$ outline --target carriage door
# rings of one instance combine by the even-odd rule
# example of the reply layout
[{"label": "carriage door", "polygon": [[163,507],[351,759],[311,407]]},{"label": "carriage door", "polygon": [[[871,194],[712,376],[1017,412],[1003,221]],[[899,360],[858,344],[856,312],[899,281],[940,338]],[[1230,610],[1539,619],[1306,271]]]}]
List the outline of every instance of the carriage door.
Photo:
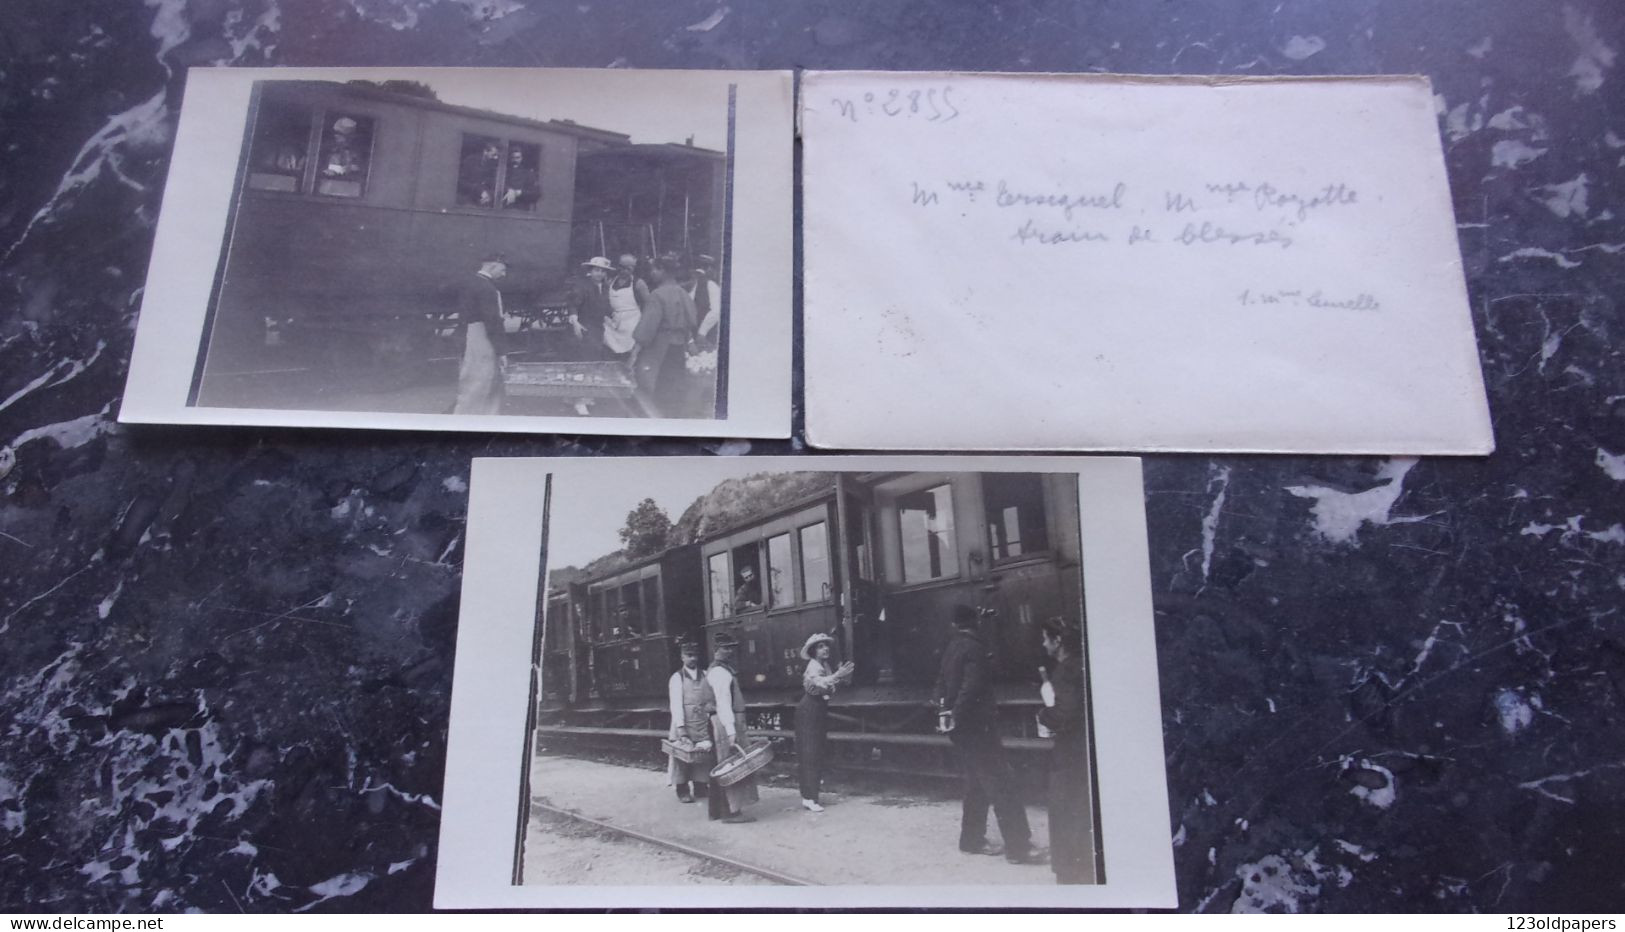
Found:
[{"label": "carriage door", "polygon": [[1037,681],[1037,668],[1049,662],[1043,650],[1040,627],[1045,618],[1063,613],[1053,544],[1049,533],[1043,476],[1030,473],[987,473],[982,476],[983,544],[987,552],[988,580],[992,586],[991,605],[998,611],[995,650],[1001,676],[1022,681]]},{"label": "carriage door", "polygon": [[876,567],[873,494],[869,488],[850,481],[845,474],[838,474],[839,536],[837,540],[842,591],[843,658],[862,658],[854,676],[860,684],[891,683],[895,677],[892,658],[892,640],[887,630]]}]

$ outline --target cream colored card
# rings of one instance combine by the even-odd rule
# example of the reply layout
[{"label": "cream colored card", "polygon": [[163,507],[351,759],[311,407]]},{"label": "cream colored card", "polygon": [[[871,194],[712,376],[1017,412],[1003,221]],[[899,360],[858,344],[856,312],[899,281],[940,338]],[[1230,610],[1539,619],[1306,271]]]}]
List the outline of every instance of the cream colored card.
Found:
[{"label": "cream colored card", "polygon": [[1484,454],[1493,442],[1429,83],[1421,77],[1266,79],[1084,75],[814,72],[801,80],[800,131],[803,140],[806,410],[808,439],[821,448],[1319,452],[1323,453]]},{"label": "cream colored card", "polygon": [[[792,237],[792,82],[789,73],[541,69],[273,69],[192,69],[188,80],[120,418],[125,422],[786,438],[790,430]],[[635,324],[651,313],[649,303],[605,308],[582,297],[595,258],[615,267],[624,253],[637,261],[636,278],[655,283],[651,260],[667,259],[695,312],[687,341]],[[506,263],[496,284],[503,339],[465,342],[460,304],[475,285],[494,304],[486,260],[500,256]],[[669,292],[661,306],[666,317],[688,314]],[[500,373],[493,352],[507,353]]]},{"label": "cream colored card", "polygon": [[[1140,463],[1126,458],[867,456],[476,459],[473,464],[435,891],[436,908],[1174,907],[1174,880]],[[935,733],[934,686],[959,605],[976,608],[1006,770],[998,785],[1025,806],[1032,839],[1079,872],[1060,886],[1050,864],[1016,864],[959,850],[963,813],[951,738]],[[726,824],[673,794],[663,755],[680,642],[696,643],[711,662],[725,634],[741,642],[734,662],[750,743],[770,742],[780,759],[756,776],[758,799],[743,805],[749,824]],[[821,812],[806,811],[795,775],[809,733],[800,720],[804,644],[826,634],[855,671],[830,700]],[[1061,687],[1063,656],[1045,653],[1039,628],[1051,617],[1082,625],[1081,690]],[[1036,730],[1044,662],[1055,684],[1055,704],[1084,710],[1065,740]],[[990,842],[1012,828],[1002,801],[986,828]],[[677,522],[661,541],[648,538],[656,509]],[[644,546],[630,555],[617,549],[633,524]],[[761,588],[734,587],[752,567]]]}]

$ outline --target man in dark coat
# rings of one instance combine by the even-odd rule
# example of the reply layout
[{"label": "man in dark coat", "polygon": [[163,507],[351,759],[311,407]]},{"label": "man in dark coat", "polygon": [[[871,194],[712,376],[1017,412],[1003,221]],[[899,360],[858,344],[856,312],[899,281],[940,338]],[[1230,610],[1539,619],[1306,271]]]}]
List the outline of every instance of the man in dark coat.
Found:
[{"label": "man in dark coat", "polygon": [[681,416],[681,383],[686,374],[684,348],[695,332],[697,318],[692,300],[677,282],[677,268],[670,260],[662,258],[651,262],[650,270],[655,286],[642,306],[642,313],[633,335],[639,349],[634,369],[638,386],[653,402],[663,417]]},{"label": "man in dark coat", "polygon": [[1038,722],[1050,731],[1054,741],[1050,764],[1048,821],[1052,869],[1058,884],[1081,884],[1094,882],[1088,773],[1087,728],[1081,627],[1057,616],[1045,622],[1042,628],[1043,645],[1054,662],[1048,679],[1053,691],[1053,703],[1040,710]]},{"label": "man in dark coat", "polygon": [[501,292],[496,283],[506,276],[507,264],[504,255],[492,254],[483,259],[478,270],[459,283],[455,298],[455,306],[464,342],[453,414],[499,414],[505,393],[501,370],[501,361],[506,339]]},{"label": "man in dark coat", "polygon": [[988,808],[993,808],[1004,843],[1002,852],[1009,863],[1044,863],[1044,852],[1033,847],[1025,809],[1015,792],[1015,775],[1005,756],[997,729],[996,705],[992,687],[992,657],[978,630],[979,612],[967,605],[956,605],[954,611],[955,632],[943,655],[936,691],[942,709],[950,715],[949,735],[959,762],[963,783],[962,817],[959,847],[965,853],[998,855],[1002,851],[986,839]]}]

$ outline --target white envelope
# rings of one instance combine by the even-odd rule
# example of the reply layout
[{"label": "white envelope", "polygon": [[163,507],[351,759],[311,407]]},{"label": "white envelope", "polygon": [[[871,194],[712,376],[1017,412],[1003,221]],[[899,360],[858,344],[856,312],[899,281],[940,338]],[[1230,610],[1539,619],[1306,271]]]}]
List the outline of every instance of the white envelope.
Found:
[{"label": "white envelope", "polygon": [[1430,87],[1422,77],[1263,79],[1066,75],[826,72],[806,74],[801,86],[804,204],[806,423],[810,443],[828,448],[1195,451],[1402,454],[1485,454],[1493,441]]}]

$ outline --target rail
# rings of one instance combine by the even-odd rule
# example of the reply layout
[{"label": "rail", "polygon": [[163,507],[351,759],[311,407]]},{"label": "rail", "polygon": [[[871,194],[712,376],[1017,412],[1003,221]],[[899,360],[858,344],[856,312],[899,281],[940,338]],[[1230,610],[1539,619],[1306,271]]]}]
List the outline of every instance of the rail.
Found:
[{"label": "rail", "polygon": [[[897,734],[862,732],[832,731],[827,734],[828,741],[901,746],[949,748],[952,744],[946,736],[933,734]],[[667,730],[648,728],[545,725],[538,728],[538,734],[565,737],[637,737],[662,738],[668,735]],[[1053,747],[1051,739],[1018,737],[1008,737],[1001,740],[1006,749],[1024,751],[1047,751]],[[793,740],[795,736],[792,730],[749,729],[752,735]]]},{"label": "rail", "polygon": [[794,886],[814,886],[813,882],[693,847],[689,845],[595,819],[532,799],[531,806],[564,817],[686,855],[724,865],[730,868],[762,877],[778,884]]}]

